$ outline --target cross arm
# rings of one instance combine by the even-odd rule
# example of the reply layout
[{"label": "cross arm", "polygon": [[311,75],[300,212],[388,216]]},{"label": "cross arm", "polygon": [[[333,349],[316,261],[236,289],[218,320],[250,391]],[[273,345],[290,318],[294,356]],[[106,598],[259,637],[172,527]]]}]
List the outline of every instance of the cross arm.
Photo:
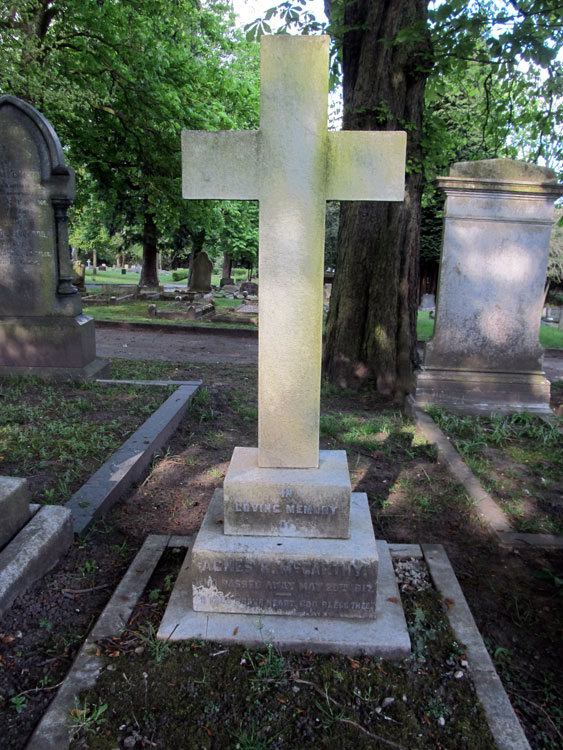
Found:
[{"label": "cross arm", "polygon": [[406,145],[406,133],[401,131],[329,131],[328,136],[327,200],[400,201],[404,200],[404,184]]},{"label": "cross arm", "polygon": [[187,199],[214,199],[251,200],[258,199],[259,151],[259,131],[182,131],[182,196]]}]

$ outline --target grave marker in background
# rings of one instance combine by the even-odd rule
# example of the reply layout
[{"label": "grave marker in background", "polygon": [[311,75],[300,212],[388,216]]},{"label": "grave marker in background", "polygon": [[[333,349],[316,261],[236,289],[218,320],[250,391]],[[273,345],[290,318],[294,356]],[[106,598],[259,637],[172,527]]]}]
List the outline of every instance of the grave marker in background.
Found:
[{"label": "grave marker in background", "polygon": [[439,177],[435,184],[446,193],[443,239],[434,337],[426,344],[423,371],[417,376],[416,403],[435,404],[463,413],[509,412],[524,410],[549,413],[550,386],[542,370],[543,351],[539,341],[539,330],[555,201],[563,192],[552,170],[524,162],[495,159],[454,164],[448,177]]},{"label": "grave marker in background", "polygon": [[73,284],[67,225],[67,210],[75,195],[74,170],[66,166],[61,146],[53,129],[46,119],[30,105],[12,96],[2,96],[0,100],[0,375],[25,374],[78,379],[102,376],[107,370],[107,363],[96,358],[93,320],[82,314],[81,298]]}]

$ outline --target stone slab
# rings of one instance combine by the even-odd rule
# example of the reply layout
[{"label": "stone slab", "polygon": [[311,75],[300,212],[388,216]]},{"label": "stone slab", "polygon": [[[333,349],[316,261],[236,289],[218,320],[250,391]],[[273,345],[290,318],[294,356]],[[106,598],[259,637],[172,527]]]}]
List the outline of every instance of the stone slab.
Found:
[{"label": "stone slab", "polygon": [[71,740],[68,717],[81,693],[94,686],[97,678],[103,666],[103,657],[98,655],[97,641],[104,637],[119,636],[130,617],[141,593],[153,572],[168,542],[168,536],[150,535],[146,540],[82,646],[66,678],[35,729],[31,738],[26,746],[26,750],[68,749]]},{"label": "stone slab", "polygon": [[549,408],[550,394],[550,383],[544,376],[543,372],[511,373],[476,371],[453,369],[445,369],[424,367],[416,376],[415,402],[420,406],[433,405],[442,407],[459,414],[488,415],[492,413],[508,414],[523,411],[539,414],[553,414]]},{"label": "stone slab", "polygon": [[423,544],[422,549],[434,585],[443,598],[448,600],[448,618],[457,640],[465,645],[472,676],[478,697],[483,705],[491,732],[495,740],[498,750],[530,750],[530,746],[494,667],[445,551],[442,545]]},{"label": "stone slab", "polygon": [[177,428],[189,406],[191,399],[201,383],[194,381],[193,385],[180,386],[123,445],[71,498],[65,505],[71,510],[74,533],[82,533],[96,520],[104,515],[109,509],[143,474],[156,451],[163,447]]},{"label": "stone slab", "polygon": [[189,552],[179,574],[157,635],[158,639],[175,641],[201,639],[225,643],[242,644],[249,647],[259,647],[266,643],[276,643],[282,650],[339,653],[351,655],[369,654],[392,660],[403,659],[409,655],[411,647],[404,614],[388,548],[385,542],[377,541],[379,563],[375,619],[361,620],[273,615],[256,615],[195,612],[192,605],[191,568],[191,556]]},{"label": "stone slab", "polygon": [[235,447],[224,483],[224,533],[230,535],[302,537],[313,538],[349,538],[350,530],[349,526],[351,489],[347,460],[345,451],[319,451],[319,467],[306,469],[262,468],[258,466],[258,448]]},{"label": "stone slab", "polygon": [[352,494],[350,525],[351,536],[348,540],[291,538],[282,536],[258,537],[227,536],[222,531],[223,512],[222,491],[218,489],[214,494],[192,552],[193,607],[197,611],[230,612],[250,614],[279,614],[326,617],[335,616],[346,618],[373,618],[375,610],[378,558],[366,494],[356,493]]},{"label": "stone slab", "polygon": [[0,616],[10,607],[14,599],[55,565],[72,544],[73,536],[70,513],[65,507],[49,505],[41,508],[0,554]]},{"label": "stone slab", "polygon": [[20,478],[5,476],[0,476],[0,550],[9,542],[16,533],[20,531],[30,518],[30,509],[29,504],[30,496],[27,487],[27,480]]}]

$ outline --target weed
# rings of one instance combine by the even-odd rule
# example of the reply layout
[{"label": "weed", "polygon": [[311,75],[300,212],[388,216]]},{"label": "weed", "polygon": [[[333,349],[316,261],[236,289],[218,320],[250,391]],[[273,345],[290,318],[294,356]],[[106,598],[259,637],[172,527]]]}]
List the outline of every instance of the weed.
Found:
[{"label": "weed", "polygon": [[315,704],[321,715],[320,724],[325,729],[330,729],[344,718],[344,710],[337,711],[333,708],[332,701],[328,693],[328,687],[325,683],[324,688],[324,701],[315,700]]},{"label": "weed", "polygon": [[268,642],[266,653],[254,653],[248,650],[244,652],[244,658],[248,660],[256,675],[251,679],[251,683],[254,689],[260,691],[267,689],[268,685],[281,683],[285,677],[287,669],[285,661],[280,651],[272,644]]},{"label": "weed", "polygon": [[22,695],[17,695],[10,698],[10,702],[12,706],[19,715],[26,709],[27,705],[26,697]]},{"label": "weed", "polygon": [[159,640],[157,637],[157,631],[153,624],[149,622],[144,630],[138,631],[137,635],[150,649],[157,663],[162,662],[167,655],[173,650],[173,645],[167,641]]},{"label": "weed", "polygon": [[534,571],[532,574],[535,578],[552,583],[556,590],[556,592],[559,596],[563,596],[563,576],[555,574],[546,568],[542,568],[542,569],[538,571]]},{"label": "weed", "polygon": [[39,622],[39,627],[48,631],[51,631],[53,628],[53,623],[45,618],[41,618]]},{"label": "weed", "polygon": [[79,566],[78,570],[81,576],[85,578],[94,576],[98,568],[97,562],[94,560],[90,561],[86,560],[83,565]]},{"label": "weed", "polygon": [[88,733],[95,733],[106,720],[103,716],[108,707],[108,703],[90,704],[85,700],[81,708],[76,698],[74,709],[70,711],[70,723],[69,728],[73,738],[77,737],[79,733],[83,732]]}]

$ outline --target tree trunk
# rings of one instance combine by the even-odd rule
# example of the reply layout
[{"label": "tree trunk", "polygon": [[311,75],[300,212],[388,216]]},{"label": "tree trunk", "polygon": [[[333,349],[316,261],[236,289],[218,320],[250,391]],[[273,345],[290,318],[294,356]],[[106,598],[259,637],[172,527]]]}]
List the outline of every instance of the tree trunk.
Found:
[{"label": "tree trunk", "polygon": [[[344,130],[407,130],[407,170],[404,203],[376,202],[342,202],[337,261],[327,324],[324,366],[329,379],[343,387],[356,388],[373,379],[379,392],[401,400],[411,388],[413,365],[416,361],[416,327],[420,215],[423,178],[421,163],[422,116],[425,86],[432,61],[425,0],[357,0],[344,5],[342,24],[347,28],[341,42],[343,74]],[[398,32],[407,28],[417,32],[411,40],[396,44],[392,43]]]},{"label": "tree trunk", "polygon": [[223,278],[227,278],[231,277],[232,269],[232,262],[233,264],[232,258],[229,257],[228,253],[225,252],[223,255],[222,276]]},{"label": "tree trunk", "polygon": [[157,288],[159,286],[157,266],[157,228],[155,223],[153,214],[147,212],[144,216],[143,235],[143,257],[141,275],[139,282],[139,287]]},{"label": "tree trunk", "polygon": [[193,263],[196,256],[202,251],[205,240],[206,233],[204,229],[197,232],[190,232],[190,236],[192,240],[192,247],[189,258],[189,270],[187,284],[188,289],[191,283],[193,268]]}]

